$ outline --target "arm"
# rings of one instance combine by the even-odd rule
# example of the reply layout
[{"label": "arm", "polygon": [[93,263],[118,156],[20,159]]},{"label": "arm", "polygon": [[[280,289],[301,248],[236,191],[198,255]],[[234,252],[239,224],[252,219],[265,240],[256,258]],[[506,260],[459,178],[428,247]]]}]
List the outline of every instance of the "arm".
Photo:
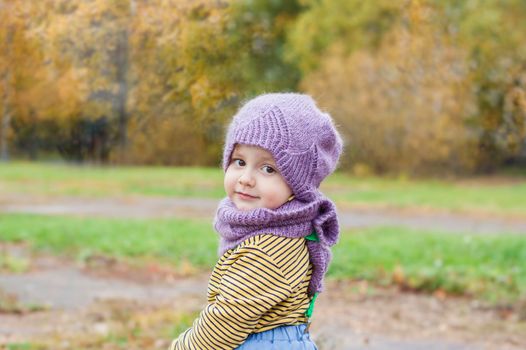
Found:
[{"label": "arm", "polygon": [[288,282],[280,269],[269,255],[256,247],[246,246],[238,250],[234,259],[228,259],[231,264],[222,276],[214,303],[209,303],[194,322],[191,328],[182,333],[171,345],[170,350],[219,349],[234,349],[246,340],[249,334],[253,332],[260,318],[271,308],[289,297],[291,292]]}]

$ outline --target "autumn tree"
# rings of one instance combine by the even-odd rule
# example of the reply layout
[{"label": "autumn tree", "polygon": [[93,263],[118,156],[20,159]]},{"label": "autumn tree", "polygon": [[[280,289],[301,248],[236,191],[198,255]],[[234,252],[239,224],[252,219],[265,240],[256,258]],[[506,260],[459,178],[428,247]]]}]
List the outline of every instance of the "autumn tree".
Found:
[{"label": "autumn tree", "polygon": [[373,52],[366,50],[357,50],[348,56],[339,45],[333,46],[321,69],[310,75],[304,82],[305,89],[315,95],[333,114],[345,133],[348,144],[348,164],[365,164],[377,172],[443,173],[453,169],[457,172],[473,169],[476,140],[471,130],[466,127],[466,121],[470,115],[476,112],[475,96],[469,89],[469,70],[466,64],[466,52],[455,45],[454,41],[435,29],[430,21],[431,12],[414,4],[399,23],[383,39],[378,49]]},{"label": "autumn tree", "polygon": [[[448,113],[464,131],[457,135],[467,138],[462,143],[470,145],[462,155],[469,155],[470,159],[459,163],[437,161],[436,165],[451,172],[473,170],[479,171],[494,168],[512,155],[509,142],[503,142],[503,135],[522,143],[520,128],[521,123],[511,122],[510,115],[519,120],[518,107],[510,114],[510,100],[518,101],[520,94],[519,74],[526,54],[521,43],[526,31],[526,26],[521,19],[526,12],[525,3],[517,0],[498,1],[492,0],[463,2],[451,1],[414,0],[401,2],[313,1],[305,0],[306,8],[289,31],[288,57],[297,61],[302,70],[304,78],[302,86],[309,91],[323,93],[323,100],[333,93],[340,96],[344,105],[356,101],[356,93],[370,100],[377,99],[372,108],[378,109],[381,102],[376,90],[382,85],[389,86],[388,97],[409,92],[405,80],[413,80],[417,71],[423,76],[433,77],[435,68],[440,73],[439,80],[449,87],[460,86],[459,94],[465,102],[455,99],[458,108],[449,109]],[[338,114],[357,123],[369,123],[370,109],[365,109],[363,118],[341,113],[347,108],[333,102],[327,104]],[[414,113],[415,103],[402,98],[398,111],[404,115]],[[390,65],[398,78],[396,83],[377,73],[375,68],[384,73]],[[414,31],[415,19],[423,15],[427,28],[421,32]],[[395,53],[419,46],[422,51],[414,56]],[[453,96],[435,85],[437,91],[435,98]],[[445,60],[443,64],[431,64],[433,56]],[[392,117],[379,124],[389,130]],[[432,94],[419,87],[414,95]],[[355,67],[369,64],[367,74]],[[384,160],[376,163],[392,169],[398,166],[385,164]],[[435,115],[429,103],[429,113],[422,109],[421,114]],[[451,106],[451,101],[446,99],[439,103],[444,106]],[[350,150],[350,163],[353,159],[356,150]],[[348,135],[351,140],[362,136]],[[381,85],[371,85],[372,80]],[[393,129],[392,139],[397,137]],[[411,165],[408,170],[416,171]],[[443,153],[437,148],[437,155]],[[385,108],[392,108],[388,103]]]},{"label": "autumn tree", "polygon": [[48,130],[38,126],[42,123],[54,123],[73,114],[78,107],[75,91],[68,89],[75,77],[67,71],[59,74],[50,69],[45,49],[41,35],[41,26],[49,14],[42,3],[13,0],[3,2],[0,11],[2,25],[0,31],[2,38],[0,42],[4,46],[0,50],[3,54],[0,58],[2,75],[2,107],[3,111],[1,137],[3,159],[8,158],[8,135],[12,135],[11,142],[19,148],[26,150],[31,158],[35,158],[39,143],[42,139],[56,137],[57,135],[45,135]]},{"label": "autumn tree", "polygon": [[9,158],[9,138],[11,131],[12,121],[18,93],[17,86],[23,81],[27,79],[30,73],[27,69],[28,58],[26,54],[31,45],[27,39],[26,34],[26,23],[23,11],[22,2],[13,0],[9,1],[0,1],[0,44],[0,77],[1,81],[0,89],[2,97],[0,101],[2,110],[0,129],[0,137],[1,159],[6,162]]},{"label": "autumn tree", "polygon": [[[220,155],[225,123],[243,99],[263,91],[291,89],[299,79],[299,73],[295,66],[285,62],[283,57],[286,28],[292,23],[300,8],[294,1],[280,2],[254,1],[250,3],[238,1],[191,1],[143,7],[141,11],[149,14],[140,20],[150,24],[141,23],[138,27],[145,29],[138,43],[142,54],[136,57],[139,66],[153,68],[142,72],[143,79],[138,80],[132,97],[139,116],[131,126],[133,137],[132,153],[139,162],[156,162],[164,164],[201,164],[216,165]],[[165,6],[174,6],[171,11]]]},{"label": "autumn tree", "polygon": [[499,148],[505,150],[510,160],[519,159],[526,161],[526,73],[524,70],[514,74],[516,78],[506,93],[504,97],[502,120],[500,127],[496,132],[496,138]]},{"label": "autumn tree", "polygon": [[[434,1],[443,14],[439,19],[442,27],[449,32],[455,33],[461,46],[465,48],[469,55],[467,59],[471,71],[472,79],[471,89],[476,93],[479,112],[470,123],[477,126],[479,130],[479,153],[477,159],[479,170],[493,170],[506,159],[521,159],[526,162],[526,154],[517,151],[511,144],[520,144],[526,142],[521,124],[510,120],[511,114],[520,119],[517,107],[510,107],[520,99],[518,92],[523,86],[524,63],[526,59],[526,51],[523,44],[526,33],[526,22],[523,18],[526,14],[526,2],[519,0],[483,0],[463,2],[449,0],[445,1]],[[511,143],[503,140],[502,135],[509,135]],[[516,139],[520,135],[524,135],[520,139]],[[515,111],[510,113],[510,108]]]},{"label": "autumn tree", "polygon": [[136,6],[135,0],[103,1],[96,0],[77,2],[58,0],[47,0],[50,11],[49,16],[52,20],[47,21],[45,28],[45,38],[51,42],[48,46],[50,57],[58,72],[71,71],[82,79],[77,80],[78,85],[69,87],[80,92],[83,103],[79,114],[85,118],[98,118],[104,115],[109,116],[114,127],[112,131],[113,139],[119,150],[121,156],[125,151],[127,140],[127,134],[129,115],[128,107],[130,58],[130,36],[133,29]]},{"label": "autumn tree", "polygon": [[301,11],[294,22],[287,29],[287,42],[285,48],[285,54],[288,61],[298,66],[304,75],[311,72],[320,66],[329,49],[337,42],[344,54],[349,54],[355,50],[364,49],[373,50],[379,46],[384,35],[390,31],[394,24],[398,22],[404,7],[404,2],[384,0],[372,1],[346,0],[301,0]]}]

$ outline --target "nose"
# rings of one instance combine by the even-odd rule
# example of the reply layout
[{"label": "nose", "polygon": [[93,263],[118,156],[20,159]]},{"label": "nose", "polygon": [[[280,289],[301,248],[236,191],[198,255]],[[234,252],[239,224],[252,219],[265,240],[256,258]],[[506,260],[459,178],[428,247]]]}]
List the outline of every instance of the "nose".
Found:
[{"label": "nose", "polygon": [[255,185],[255,180],[251,170],[249,169],[245,169],[238,179],[238,182],[242,185],[252,187]]}]

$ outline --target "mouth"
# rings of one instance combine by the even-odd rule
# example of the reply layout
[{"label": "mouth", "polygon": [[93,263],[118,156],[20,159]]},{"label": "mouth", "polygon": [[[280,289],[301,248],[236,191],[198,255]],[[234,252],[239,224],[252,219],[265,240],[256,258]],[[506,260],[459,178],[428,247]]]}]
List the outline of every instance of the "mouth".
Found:
[{"label": "mouth", "polygon": [[254,200],[252,199],[257,199],[260,197],[253,196],[246,193],[240,192],[235,192],[240,198],[245,199],[252,200],[250,199]]}]

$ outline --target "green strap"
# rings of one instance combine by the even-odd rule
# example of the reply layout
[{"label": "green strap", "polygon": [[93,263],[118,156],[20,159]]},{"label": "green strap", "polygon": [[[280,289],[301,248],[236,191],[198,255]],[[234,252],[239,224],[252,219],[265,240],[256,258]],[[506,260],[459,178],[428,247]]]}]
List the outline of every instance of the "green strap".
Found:
[{"label": "green strap", "polygon": [[319,240],[317,235],[315,231],[313,231],[310,235],[306,236],[305,235],[305,239],[312,241],[318,242]]},{"label": "green strap", "polygon": [[306,312],[305,313],[306,317],[310,319],[312,315],[315,301],[319,293],[317,291],[312,298],[309,306]]},{"label": "green strap", "polygon": [[[312,315],[315,301],[318,295],[318,292],[316,292],[313,296],[310,302],[310,304],[308,308],[305,313],[306,317],[310,319]],[[309,235],[304,238],[310,241],[313,241],[317,242],[320,240],[319,239],[315,231],[314,231]]]}]

